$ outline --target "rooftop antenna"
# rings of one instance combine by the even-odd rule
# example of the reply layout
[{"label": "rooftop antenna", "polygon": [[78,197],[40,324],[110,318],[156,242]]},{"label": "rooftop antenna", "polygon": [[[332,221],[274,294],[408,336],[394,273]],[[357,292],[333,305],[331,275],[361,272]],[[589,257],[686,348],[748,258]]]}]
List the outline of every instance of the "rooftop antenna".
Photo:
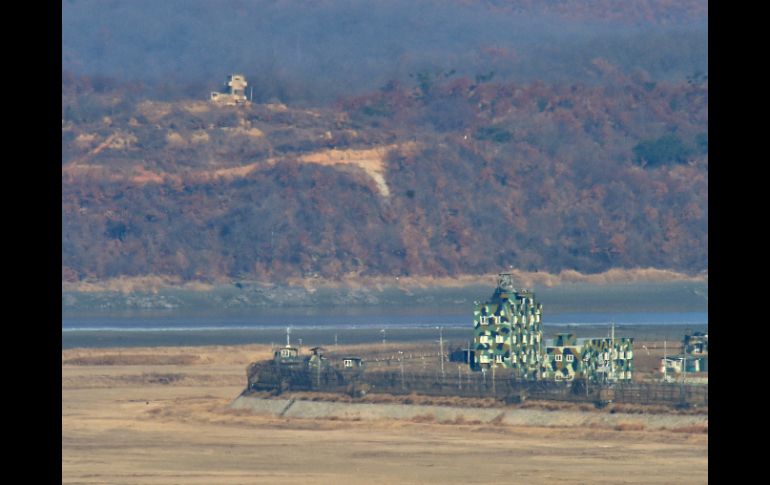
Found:
[{"label": "rooftop antenna", "polygon": [[684,384],[686,383],[687,365],[687,353],[686,353],[683,348],[683,352],[682,354],[683,358],[682,367],[683,372],[682,375],[682,383]]},{"label": "rooftop antenna", "polygon": [[504,291],[514,291],[513,276],[511,273],[498,273],[498,288]]}]

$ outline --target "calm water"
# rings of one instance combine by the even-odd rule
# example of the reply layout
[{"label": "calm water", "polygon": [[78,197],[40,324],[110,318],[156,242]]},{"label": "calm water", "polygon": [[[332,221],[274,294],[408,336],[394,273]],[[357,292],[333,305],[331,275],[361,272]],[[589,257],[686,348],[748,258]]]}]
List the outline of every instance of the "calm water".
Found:
[{"label": "calm water", "polygon": [[[352,309],[346,311],[296,310],[254,314],[208,314],[148,313],[136,312],[110,316],[98,315],[64,316],[62,320],[62,348],[87,347],[193,345],[223,345],[285,342],[286,327],[290,327],[293,341],[304,340],[304,345],[330,345],[336,339],[339,344],[372,342],[417,340],[438,338],[438,327],[442,327],[443,337],[449,341],[465,341],[470,334],[471,318],[468,311],[430,312],[417,309],[401,310]],[[708,317],[707,312],[652,312],[648,313],[564,313],[544,316],[544,328],[547,338],[555,333],[567,331],[583,336],[604,336],[612,323],[616,324],[616,335],[640,338],[661,338],[680,339],[685,331],[707,331]]]}]

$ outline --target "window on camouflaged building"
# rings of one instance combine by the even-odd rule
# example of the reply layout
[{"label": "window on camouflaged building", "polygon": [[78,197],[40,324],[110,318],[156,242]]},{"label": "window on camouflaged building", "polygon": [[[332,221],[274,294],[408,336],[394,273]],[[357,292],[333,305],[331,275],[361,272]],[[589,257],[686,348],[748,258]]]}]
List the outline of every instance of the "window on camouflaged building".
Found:
[{"label": "window on camouflaged building", "polygon": [[573,355],[569,354],[567,356],[566,354],[565,360],[568,362],[572,362],[573,360]]},{"label": "window on camouflaged building", "polygon": [[562,356],[561,354],[557,354],[556,356],[555,354],[555,361],[560,362],[562,361]]}]

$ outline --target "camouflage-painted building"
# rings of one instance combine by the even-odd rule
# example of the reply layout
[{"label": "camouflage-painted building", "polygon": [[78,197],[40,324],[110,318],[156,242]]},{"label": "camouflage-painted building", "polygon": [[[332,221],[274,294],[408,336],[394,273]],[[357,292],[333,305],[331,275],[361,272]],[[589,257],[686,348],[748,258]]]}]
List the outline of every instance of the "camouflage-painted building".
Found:
[{"label": "camouflage-painted building", "polygon": [[308,368],[312,369],[323,368],[328,366],[328,360],[323,354],[324,349],[321,347],[314,347],[310,349],[311,354],[304,359],[305,364]]},{"label": "camouflage-painted building", "polygon": [[596,382],[623,380],[631,380],[633,370],[633,339],[625,337],[619,338],[577,338],[570,334],[559,334],[556,339],[543,340],[542,304],[538,303],[530,290],[514,288],[512,274],[502,273],[498,278],[497,288],[490,299],[482,303],[476,302],[473,315],[474,337],[470,352],[470,365],[472,369],[483,371],[499,367],[513,369],[515,376],[525,379],[570,380],[583,377]]},{"label": "camouflage-painted building", "polygon": [[471,367],[477,370],[485,370],[495,367],[512,368],[518,377],[529,379],[537,377],[542,356],[542,305],[536,301],[533,293],[528,290],[514,288],[511,274],[500,274],[497,288],[489,300],[482,303],[476,302],[474,309],[474,337],[472,346]]},{"label": "camouflage-painted building", "polygon": [[684,372],[692,373],[703,372],[707,372],[707,358],[697,357],[693,357],[684,354],[672,355],[661,358],[660,373],[671,375],[680,374]]},{"label": "camouflage-painted building", "polygon": [[708,372],[708,334],[701,332],[694,332],[696,333],[684,335],[682,342],[682,353],[662,357],[660,363],[660,372],[670,378],[679,374]]},{"label": "camouflage-painted building", "polygon": [[564,380],[570,381],[576,378],[586,378],[595,382],[631,380],[633,370],[633,339],[625,337],[619,338],[577,338],[572,334],[558,334],[556,339],[546,339],[545,344],[545,353],[542,363],[540,375],[542,379]]},{"label": "camouflage-painted building", "polygon": [[696,332],[691,335],[685,335],[683,339],[683,352],[687,354],[708,354],[708,334],[701,332]]},{"label": "camouflage-painted building", "polygon": [[298,349],[287,344],[286,346],[274,351],[274,362],[286,365],[299,364],[302,362],[300,358]]}]

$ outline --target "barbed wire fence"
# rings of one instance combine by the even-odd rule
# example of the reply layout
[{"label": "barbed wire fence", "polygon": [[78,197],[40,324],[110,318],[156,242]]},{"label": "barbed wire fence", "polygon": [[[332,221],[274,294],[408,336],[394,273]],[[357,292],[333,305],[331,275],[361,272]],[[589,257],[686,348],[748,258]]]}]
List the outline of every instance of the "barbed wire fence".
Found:
[{"label": "barbed wire fence", "polygon": [[411,352],[380,355],[366,361],[366,369],[355,374],[348,374],[342,382],[319,382],[310,378],[312,390],[331,392],[349,392],[351,385],[365,385],[370,393],[405,394],[415,393],[429,396],[490,398],[503,399],[509,402],[520,402],[527,399],[600,403],[657,404],[687,407],[693,406],[708,407],[708,385],[653,381],[645,382],[620,382],[600,384],[578,379],[571,381],[552,381],[524,380],[516,377],[510,369],[502,369],[495,372],[473,372],[466,363],[446,362],[447,372],[441,372],[437,363],[442,356],[437,352]]}]

